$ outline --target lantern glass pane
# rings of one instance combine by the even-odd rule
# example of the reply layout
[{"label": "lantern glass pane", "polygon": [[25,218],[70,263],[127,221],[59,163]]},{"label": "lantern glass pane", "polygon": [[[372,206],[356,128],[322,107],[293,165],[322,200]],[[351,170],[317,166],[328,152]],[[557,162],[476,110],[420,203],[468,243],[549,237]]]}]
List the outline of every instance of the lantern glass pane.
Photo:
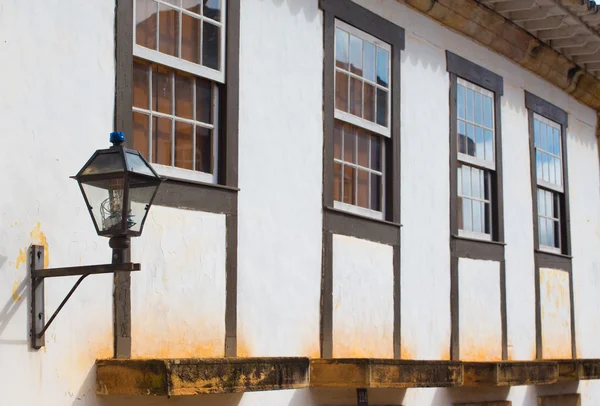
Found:
[{"label": "lantern glass pane", "polygon": [[128,152],[124,155],[126,156],[127,168],[130,171],[142,174],[152,176],[156,176],[152,171],[148,165],[138,154]]},{"label": "lantern glass pane", "polygon": [[[105,233],[117,235],[123,233],[122,225],[123,213],[124,178],[114,178],[112,179],[107,179],[81,182],[81,185],[90,206],[90,211],[100,233]],[[128,224],[131,222],[128,217]]]},{"label": "lantern glass pane", "polygon": [[128,220],[128,228],[132,231],[141,233],[143,224],[149,208],[150,203],[159,185],[156,179],[148,179],[144,177],[140,177],[129,175],[129,192],[130,208]]},{"label": "lantern glass pane", "polygon": [[85,168],[82,173],[82,175],[102,174],[123,171],[124,169],[121,155],[119,151],[98,154]]}]

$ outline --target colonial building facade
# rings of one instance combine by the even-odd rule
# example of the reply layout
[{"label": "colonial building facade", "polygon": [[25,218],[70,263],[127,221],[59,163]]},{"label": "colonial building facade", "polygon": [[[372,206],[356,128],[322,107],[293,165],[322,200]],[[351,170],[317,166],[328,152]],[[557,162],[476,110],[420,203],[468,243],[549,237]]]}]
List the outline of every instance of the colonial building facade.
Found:
[{"label": "colonial building facade", "polygon": [[[290,405],[476,405],[600,405],[600,174],[597,112],[600,108],[600,17],[595,3],[564,0],[50,0],[41,2],[6,0],[0,5],[0,131],[1,137],[0,214],[0,405]],[[94,275],[83,282],[45,333],[41,349],[32,348],[31,323],[47,321],[77,280],[69,276],[45,281],[45,315],[32,312],[32,267],[50,268],[110,263],[108,239],[97,236],[76,183],[70,179],[96,149],[106,148],[111,131],[123,131],[128,147],[140,151],[164,179],[148,215],[142,236],[132,239],[130,255],[141,271]],[[42,245],[44,257],[31,254]]]}]

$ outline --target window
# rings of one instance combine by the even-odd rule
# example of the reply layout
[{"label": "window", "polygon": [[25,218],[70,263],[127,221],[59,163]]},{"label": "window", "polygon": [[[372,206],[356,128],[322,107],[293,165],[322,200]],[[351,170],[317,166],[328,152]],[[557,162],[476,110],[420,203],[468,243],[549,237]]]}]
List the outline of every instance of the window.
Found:
[{"label": "window", "polygon": [[458,152],[457,178],[459,235],[491,239],[491,204],[490,177],[495,170],[494,113],[494,104],[493,93],[463,79],[457,78],[457,134]]},{"label": "window", "polygon": [[532,153],[532,183],[534,203],[534,213],[536,220],[537,247],[542,251],[559,254],[569,254],[567,225],[568,203],[565,171],[566,161],[564,133],[568,117],[566,112],[530,93],[526,93],[526,105],[529,110],[530,130]]},{"label": "window", "polygon": [[384,219],[385,186],[385,175],[384,166],[386,142],[391,136],[391,76],[390,45],[339,20],[335,20],[335,101],[333,191],[334,207],[362,215],[379,219]]},{"label": "window", "polygon": [[451,232],[453,236],[484,241],[503,242],[501,184],[501,162],[499,108],[500,98],[503,91],[503,79],[492,72],[447,51],[447,60],[451,83],[450,101],[451,127],[451,150],[450,154],[451,168]]},{"label": "window", "polygon": [[163,175],[216,183],[217,177],[219,142],[219,111],[220,95],[225,79],[225,12],[225,0],[134,0],[134,58],[133,81],[133,146],[145,155]]}]

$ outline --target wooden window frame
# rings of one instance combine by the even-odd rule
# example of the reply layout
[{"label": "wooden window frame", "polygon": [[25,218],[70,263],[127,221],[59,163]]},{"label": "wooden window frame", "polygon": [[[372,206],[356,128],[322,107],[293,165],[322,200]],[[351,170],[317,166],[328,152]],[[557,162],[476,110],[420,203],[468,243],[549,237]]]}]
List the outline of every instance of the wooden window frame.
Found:
[{"label": "wooden window frame", "polygon": [[[447,70],[450,75],[450,85],[449,98],[450,112],[449,116],[450,140],[449,160],[450,164],[450,234],[451,310],[451,331],[450,354],[452,360],[460,360],[459,301],[459,282],[458,267],[460,258],[467,258],[499,262],[501,327],[502,341],[501,347],[502,359],[506,360],[508,356],[506,297],[505,245],[504,236],[502,144],[501,107],[504,85],[502,77],[476,64],[447,50]],[[485,89],[494,93],[494,150],[495,170],[491,172],[490,179],[491,199],[491,239],[475,238],[459,233],[458,220],[458,183],[457,168],[461,161],[458,156],[457,91],[458,77]]]},{"label": "wooden window frame", "polygon": [[[320,0],[319,4],[324,16],[323,107],[324,111],[323,162],[323,260],[321,322],[321,358],[331,358],[333,346],[332,340],[333,294],[333,234],[350,236],[393,246],[394,292],[394,328],[393,351],[395,359],[400,357],[400,115],[401,53],[404,48],[405,40],[404,29],[349,0]],[[382,220],[340,209],[334,206],[334,147],[335,99],[335,20],[339,20],[390,45],[391,49],[391,64],[390,77],[392,81],[390,89],[391,106],[390,113],[390,136],[385,151],[383,171],[385,175],[384,193],[385,201],[381,203],[384,208]]]},{"label": "wooden window frame", "polygon": [[[530,157],[530,177],[531,181],[534,249],[534,259],[536,318],[536,359],[543,359],[541,299],[540,272],[542,268],[560,269],[569,275],[571,334],[571,347],[572,357],[576,358],[576,332],[574,312],[574,298],[572,268],[570,218],[570,201],[568,177],[568,156],[567,141],[568,113],[556,106],[530,92],[525,91],[525,106],[528,111]],[[538,185],[536,165],[536,153],[534,133],[534,114],[541,116],[561,126],[561,133],[563,193],[554,191],[559,194],[561,213],[561,251],[546,250],[541,247],[539,241],[537,195]]]}]

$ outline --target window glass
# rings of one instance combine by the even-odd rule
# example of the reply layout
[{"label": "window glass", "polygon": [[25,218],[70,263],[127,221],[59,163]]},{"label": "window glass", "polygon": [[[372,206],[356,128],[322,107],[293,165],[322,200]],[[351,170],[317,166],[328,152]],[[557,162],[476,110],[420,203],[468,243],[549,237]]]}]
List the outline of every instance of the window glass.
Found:
[{"label": "window glass", "polygon": [[458,139],[458,152],[488,163],[493,169],[494,163],[494,106],[493,93],[462,79],[458,79],[457,88],[457,117]]}]

